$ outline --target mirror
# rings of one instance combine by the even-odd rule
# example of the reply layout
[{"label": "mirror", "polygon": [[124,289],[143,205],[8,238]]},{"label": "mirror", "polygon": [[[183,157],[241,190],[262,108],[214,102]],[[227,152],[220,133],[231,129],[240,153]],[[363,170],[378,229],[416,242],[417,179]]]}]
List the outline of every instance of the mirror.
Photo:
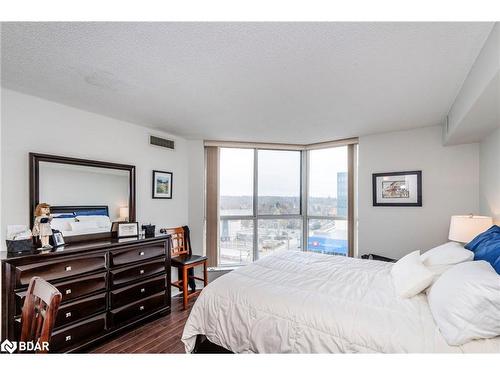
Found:
[{"label": "mirror", "polygon": [[48,203],[51,207],[51,212],[53,219],[51,223],[52,229],[56,229],[62,232],[65,239],[73,240],[87,240],[106,237],[110,236],[111,223],[115,221],[135,221],[135,166],[63,157],[51,155],[30,154],[30,164],[31,168],[30,179],[30,223],[33,223],[33,216],[36,205],[41,202]]},{"label": "mirror", "polygon": [[128,171],[85,166],[40,162],[39,167],[39,198],[40,202],[50,202],[51,206],[108,206],[110,221],[117,221],[121,218],[119,209],[128,207],[129,191],[129,175]]}]

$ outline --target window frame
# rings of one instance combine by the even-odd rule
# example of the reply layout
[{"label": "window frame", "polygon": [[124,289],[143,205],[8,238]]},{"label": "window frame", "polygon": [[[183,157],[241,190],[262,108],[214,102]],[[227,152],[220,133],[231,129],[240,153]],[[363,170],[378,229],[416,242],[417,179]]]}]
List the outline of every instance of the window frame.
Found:
[{"label": "window frame", "polygon": [[[298,219],[302,222],[301,251],[308,251],[307,247],[309,234],[309,221],[314,219],[325,220],[346,220],[348,227],[347,235],[348,251],[346,256],[354,257],[355,253],[355,220],[356,220],[354,208],[356,203],[355,191],[356,191],[355,185],[357,172],[356,161],[357,143],[346,144],[326,145],[320,148],[330,148],[347,146],[348,160],[348,166],[347,170],[348,178],[348,217],[313,215],[308,215],[308,197],[310,170],[310,151],[317,149],[319,147],[306,148],[302,147],[292,148],[282,148],[260,147],[256,145],[252,147],[241,147],[241,145],[221,145],[220,148],[235,148],[246,149],[251,148],[253,152],[253,201],[252,205],[253,215],[219,215],[217,226],[219,227],[222,220],[253,220],[253,237],[252,262],[259,260],[258,237],[258,220],[277,220]],[[258,214],[258,207],[259,198],[258,192],[258,150],[283,151],[291,151],[300,153],[300,195],[299,214],[281,214],[277,215],[269,214]],[[218,268],[234,268],[245,265],[246,263],[221,264],[221,257],[220,236],[218,235],[218,244],[217,248],[218,258]],[[218,198],[220,202],[220,194]]]}]

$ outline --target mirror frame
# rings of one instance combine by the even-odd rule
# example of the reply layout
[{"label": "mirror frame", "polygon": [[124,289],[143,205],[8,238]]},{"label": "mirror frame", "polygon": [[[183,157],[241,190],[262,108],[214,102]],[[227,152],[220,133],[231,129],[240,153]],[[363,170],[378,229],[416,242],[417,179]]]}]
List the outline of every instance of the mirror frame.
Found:
[{"label": "mirror frame", "polygon": [[[67,157],[54,155],[35,153],[29,152],[29,212],[30,216],[28,221],[30,226],[32,225],[36,206],[39,202],[39,176],[40,162],[44,162],[94,167],[129,171],[129,222],[136,222],[136,174],[134,165],[120,164],[116,163]],[[94,238],[103,238],[103,233],[91,234],[71,237],[83,237],[79,240],[86,240]],[[112,233],[106,233],[106,237],[110,237]]]}]

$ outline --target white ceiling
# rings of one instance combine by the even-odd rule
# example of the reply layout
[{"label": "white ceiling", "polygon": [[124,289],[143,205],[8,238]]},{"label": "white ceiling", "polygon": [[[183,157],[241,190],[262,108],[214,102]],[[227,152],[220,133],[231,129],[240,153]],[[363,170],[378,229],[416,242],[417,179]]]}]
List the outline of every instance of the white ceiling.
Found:
[{"label": "white ceiling", "polygon": [[435,125],[443,122],[464,80],[494,23],[2,23],[2,86],[98,113],[159,129],[188,138],[297,143],[309,143],[387,131]]}]

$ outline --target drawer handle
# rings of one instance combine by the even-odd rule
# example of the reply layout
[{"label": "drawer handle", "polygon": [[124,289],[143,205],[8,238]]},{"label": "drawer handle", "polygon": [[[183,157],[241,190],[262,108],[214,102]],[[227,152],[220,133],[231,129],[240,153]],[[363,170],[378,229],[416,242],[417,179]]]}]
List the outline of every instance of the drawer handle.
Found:
[{"label": "drawer handle", "polygon": [[65,340],[66,342],[71,341],[72,337],[73,336],[69,335],[65,337]]},{"label": "drawer handle", "polygon": [[65,271],[71,271],[72,269],[72,267],[70,266],[66,266],[65,269]]},{"label": "drawer handle", "polygon": [[138,272],[142,275],[142,273],[143,275],[145,271],[142,269]]},{"label": "drawer handle", "polygon": [[143,311],[144,310],[144,306],[142,304],[139,308],[140,311]]},{"label": "drawer handle", "polygon": [[70,318],[72,315],[72,313],[71,312],[67,312],[65,315],[66,318]]},{"label": "drawer handle", "polygon": [[71,289],[67,289],[65,292],[66,295],[68,295],[72,293],[72,290]]},{"label": "drawer handle", "polygon": [[143,251],[139,252],[140,257],[141,256],[144,256],[146,254],[144,253],[146,252]]},{"label": "drawer handle", "polygon": [[145,288],[141,288],[140,291],[142,293],[146,292],[145,291]]}]

